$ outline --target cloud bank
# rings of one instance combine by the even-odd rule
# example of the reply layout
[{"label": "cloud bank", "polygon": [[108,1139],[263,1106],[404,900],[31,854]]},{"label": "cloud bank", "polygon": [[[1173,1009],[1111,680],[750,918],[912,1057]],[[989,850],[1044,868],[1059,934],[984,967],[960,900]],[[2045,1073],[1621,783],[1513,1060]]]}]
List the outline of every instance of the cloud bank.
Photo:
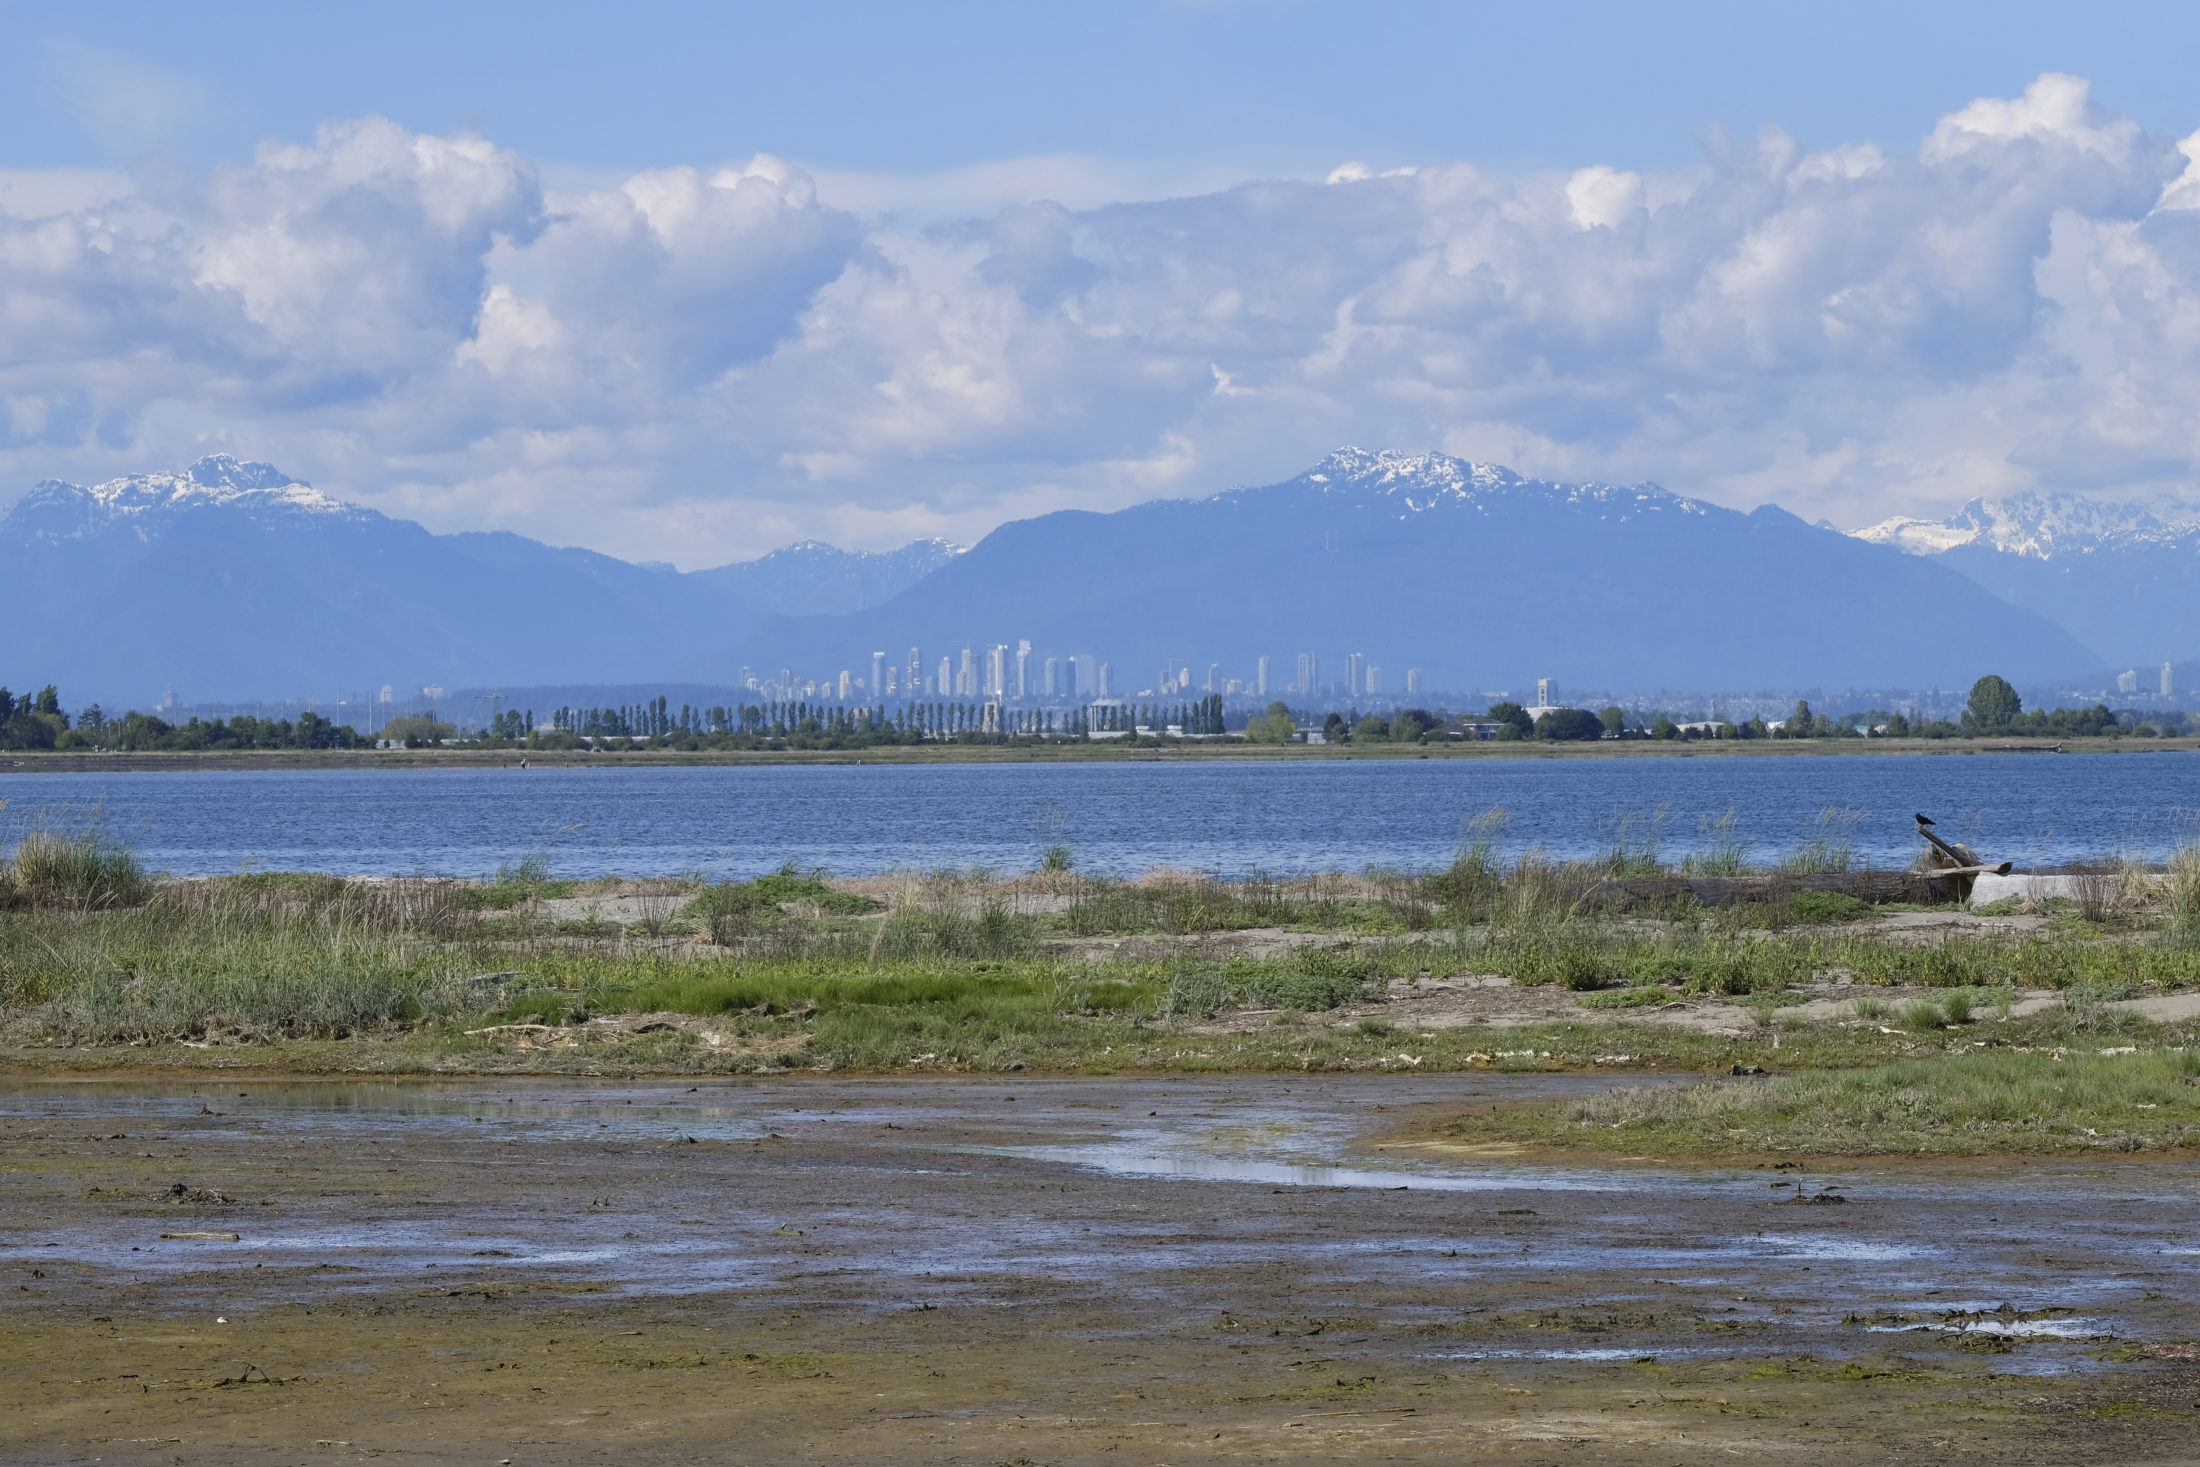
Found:
[{"label": "cloud bank", "polygon": [[2200,441],[2200,140],[2156,136],[2093,102],[2083,79],[2047,74],[2016,98],[1972,101],[1905,152],[1863,143],[1812,153],[1778,132],[1711,144],[1692,168],[1647,176],[1590,163],[1571,173],[1521,174],[1447,162],[1383,175],[1346,163],[1322,181],[1257,181],[1194,196],[1073,208],[1039,200],[965,216],[855,213],[823,203],[809,173],[778,158],[640,172],[612,186],[555,189],[529,160],[476,135],[421,136],[380,118],[341,122],[204,175],[148,166],[113,186],[14,174],[0,190],[0,485],[166,467],[218,449],[269,460],[334,492],[444,528],[497,527],[691,567],[755,554],[803,535],[872,547],[938,532],[969,540],[1004,518],[1070,505],[1099,508],[1286,477],[1342,442],[1447,451],[1550,477],[1643,480],[1742,507],[1768,499],[1848,525],[2024,487],[2145,495],[2191,488]]}]

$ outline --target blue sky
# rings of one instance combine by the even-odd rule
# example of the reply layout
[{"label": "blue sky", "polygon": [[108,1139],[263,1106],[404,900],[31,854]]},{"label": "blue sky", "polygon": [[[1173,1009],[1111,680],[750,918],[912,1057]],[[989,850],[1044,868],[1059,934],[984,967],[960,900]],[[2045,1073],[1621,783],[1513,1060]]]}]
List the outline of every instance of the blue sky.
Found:
[{"label": "blue sky", "polygon": [[2185,421],[2200,380],[2200,191],[2178,142],[2200,130],[2200,9],[2148,5],[1329,5],[1286,3],[899,6],[0,6],[0,502],[48,474],[83,481],[223,450],[270,460],[333,491],[444,529],[498,527],[691,566],[755,554],[803,534],[872,547],[938,532],[968,541],[1008,516],[1280,479],[1342,442],[1497,459],[1534,474],[1637,480],[1856,523],[2022,488],[2142,497],[2188,493],[2200,449]]},{"label": "blue sky", "polygon": [[825,169],[925,173],[1026,155],[1070,153],[1126,162],[1324,170],[1349,156],[1383,167],[1458,158],[1508,166],[1672,167],[1690,160],[1707,125],[1743,135],[1776,123],[1808,146],[1917,138],[1958,98],[2014,94],[2043,70],[2087,75],[2101,101],[2149,126],[2183,134],[2200,125],[2200,8],[2163,4],[1355,4],[1270,3],[670,5],[397,3],[371,5],[4,5],[10,44],[0,56],[0,147],[9,166],[102,165],[160,146],[203,160],[246,153],[263,137],[303,136],[329,117],[379,113],[421,132],[474,128],[539,159],[617,170],[771,151]]}]

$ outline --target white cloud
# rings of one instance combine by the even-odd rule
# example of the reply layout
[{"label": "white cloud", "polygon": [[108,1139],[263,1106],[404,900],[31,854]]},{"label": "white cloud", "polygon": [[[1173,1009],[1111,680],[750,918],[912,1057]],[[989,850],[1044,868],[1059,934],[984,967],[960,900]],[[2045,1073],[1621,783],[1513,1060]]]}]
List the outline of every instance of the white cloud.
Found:
[{"label": "white cloud", "polygon": [[2152,136],[2093,102],[2082,80],[2048,75],[2015,98],[1961,106],[1912,149],[1862,142],[1808,154],[1780,132],[1710,145],[1695,167],[1646,177],[1594,164],[1563,174],[1508,173],[1463,163],[1240,183],[1186,196],[1116,202],[1083,164],[937,186],[951,210],[763,156],[545,187],[531,162],[476,136],[424,137],[377,118],[339,124],[200,178],[5,180],[32,208],[0,205],[0,474],[14,484],[168,465],[216,447],[270,459],[326,488],[446,527],[492,525],[690,566],[757,552],[799,533],[883,543],[925,532],[971,538],[1010,515],[1075,504],[1098,507],[1285,476],[1341,442],[1474,452],[1550,475],[1656,479],[1708,497],[1860,523],[2012,488],[2191,489],[2200,447],[2200,142]]},{"label": "white cloud", "polygon": [[2073,148],[2111,159],[2123,159],[2142,138],[2137,124],[2093,104],[2087,79],[2050,72],[2037,78],[2019,99],[1982,98],[1943,118],[1920,150],[1925,160],[1937,162],[1957,157],[1979,148],[2021,140]]},{"label": "white cloud", "polygon": [[1645,191],[1639,174],[1597,165],[1577,171],[1568,182],[1566,192],[1572,221],[1581,229],[1612,228],[1630,220],[1645,207]]}]

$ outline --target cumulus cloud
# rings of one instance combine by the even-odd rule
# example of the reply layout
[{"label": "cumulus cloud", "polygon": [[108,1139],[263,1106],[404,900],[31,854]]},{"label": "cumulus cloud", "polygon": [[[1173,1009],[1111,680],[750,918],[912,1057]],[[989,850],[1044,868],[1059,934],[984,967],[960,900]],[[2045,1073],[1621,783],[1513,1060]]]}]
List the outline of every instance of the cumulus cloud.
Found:
[{"label": "cumulus cloud", "polygon": [[1547,475],[1656,480],[1711,498],[1857,522],[2022,486],[2140,493],[2191,488],[2200,447],[2188,405],[2200,387],[2200,140],[2154,136],[2096,103],[2082,79],[2045,75],[2016,97],[1960,105],[1914,145],[1861,141],[1812,152],[1779,133],[1710,142],[1694,167],[1645,176],[1594,163],[1551,175],[1440,162],[1388,173],[1349,163],[1320,180],[1259,180],[1189,196],[1107,204],[1023,198],[968,214],[860,214],[832,205],[798,164],[770,157],[656,170],[562,191],[493,139],[417,135],[379,118],[342,123],[204,176],[142,173],[126,189],[44,190],[54,207],[0,212],[0,469],[16,482],[166,465],[215,447],[271,459],[327,488],[444,527],[492,525],[690,566],[757,552],[802,533],[873,545],[927,532],[972,537],[1004,518],[1069,505],[1098,507],[1285,476],[1341,442],[1468,453]]}]

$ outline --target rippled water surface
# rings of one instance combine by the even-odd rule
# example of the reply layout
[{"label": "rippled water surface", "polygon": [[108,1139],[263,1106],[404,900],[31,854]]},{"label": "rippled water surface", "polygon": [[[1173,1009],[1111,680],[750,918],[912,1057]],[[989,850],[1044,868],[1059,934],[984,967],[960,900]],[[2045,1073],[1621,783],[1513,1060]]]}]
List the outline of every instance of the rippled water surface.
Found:
[{"label": "rippled water surface", "polygon": [[1821,810],[1847,810],[1858,859],[1901,866],[1915,853],[1910,814],[1924,810],[1995,857],[2042,865],[2117,854],[2159,858],[2190,833],[2187,812],[2200,811],[2200,759],[2185,751],[2099,755],[1805,756],[1743,758],[1168,761],[1079,764],[156,772],[0,774],[8,816],[93,803],[161,869],[208,875],[246,868],[475,875],[539,850],[560,875],[680,873],[742,876],[793,862],[852,875],[915,867],[1024,867],[1059,839],[1084,870],[1126,875],[1163,865],[1227,874],[1442,865],[1456,849],[1464,821],[1497,806],[1507,811],[1506,842],[1514,853],[1535,844],[1569,858],[1603,849],[1630,818],[1629,840],[1652,828],[1669,859],[1702,842],[1705,825],[1729,811],[1753,859],[1774,859],[1811,835]]}]

